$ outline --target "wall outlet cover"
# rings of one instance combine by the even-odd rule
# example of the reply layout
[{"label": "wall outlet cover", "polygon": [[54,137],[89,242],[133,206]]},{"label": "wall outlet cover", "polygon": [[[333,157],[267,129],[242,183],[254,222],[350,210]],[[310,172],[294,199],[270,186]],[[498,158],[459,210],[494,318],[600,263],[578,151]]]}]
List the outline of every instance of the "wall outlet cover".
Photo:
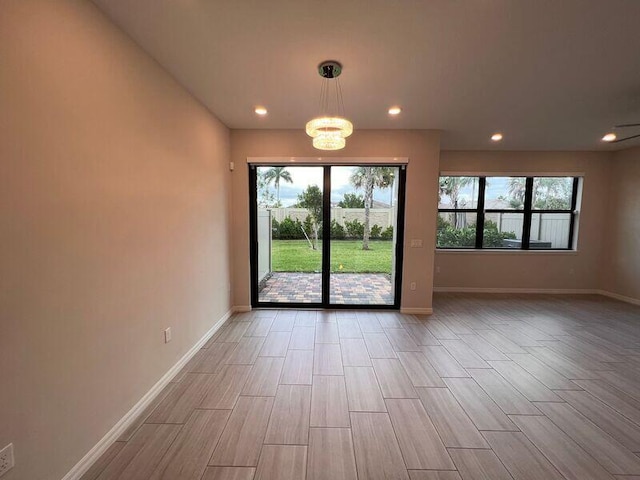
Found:
[{"label": "wall outlet cover", "polygon": [[0,450],[0,476],[4,475],[7,472],[14,467],[14,458],[13,445],[12,443]]}]

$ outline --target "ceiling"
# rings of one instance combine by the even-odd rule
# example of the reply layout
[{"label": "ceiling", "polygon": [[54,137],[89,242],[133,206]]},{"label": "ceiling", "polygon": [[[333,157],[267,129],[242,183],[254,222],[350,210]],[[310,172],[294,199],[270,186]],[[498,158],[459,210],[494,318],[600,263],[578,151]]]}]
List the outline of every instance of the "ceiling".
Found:
[{"label": "ceiling", "polygon": [[[640,144],[637,140],[607,146],[599,139],[617,123],[640,123],[640,0],[327,0],[95,0],[93,2],[230,128],[304,128],[304,123],[317,114],[321,80],[315,70],[318,63],[329,58],[341,61],[344,68],[341,80],[346,113],[357,129],[441,129],[443,149],[585,150],[618,149]],[[265,105],[270,113],[263,119],[254,114],[255,105]],[[505,133],[501,144],[493,144],[488,137],[497,130]],[[396,119],[386,111],[394,104],[404,109]],[[640,127],[627,133],[640,135]]]}]

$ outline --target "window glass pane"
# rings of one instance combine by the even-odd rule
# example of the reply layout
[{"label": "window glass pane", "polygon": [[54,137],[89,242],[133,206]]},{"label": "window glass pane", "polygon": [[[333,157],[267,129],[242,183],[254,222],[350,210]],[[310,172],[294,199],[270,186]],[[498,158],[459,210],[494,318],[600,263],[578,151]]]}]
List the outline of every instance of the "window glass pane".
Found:
[{"label": "window glass pane", "polygon": [[474,248],[476,239],[476,227],[477,215],[475,212],[471,213],[467,212],[447,213],[440,212],[438,217],[437,236],[437,247],[442,248]]},{"label": "window glass pane", "polygon": [[485,219],[483,237],[483,248],[513,248],[518,249],[522,248],[521,238],[522,238],[524,215],[523,213],[489,213],[485,214]]},{"label": "window glass pane", "polygon": [[288,166],[266,166],[257,168],[257,211],[256,226],[258,249],[258,302],[273,303],[320,303],[322,299],[322,247],[323,187],[324,167]]},{"label": "window glass pane", "polygon": [[479,181],[479,177],[466,177],[462,176],[458,177],[451,176],[447,177],[440,177],[439,190],[439,208],[460,209],[473,209],[477,208]]},{"label": "window glass pane", "polygon": [[533,213],[530,234],[530,249],[561,249],[568,248],[571,217],[571,213]]},{"label": "window glass pane", "polygon": [[485,191],[485,209],[509,209],[520,210],[524,208],[525,193],[526,187],[526,177],[487,177]]},{"label": "window glass pane", "polygon": [[570,210],[573,184],[573,177],[539,177],[533,179],[533,187],[532,208],[539,210]]},{"label": "window glass pane", "polygon": [[[395,251],[397,235],[398,192],[400,171],[398,167],[382,166],[331,166],[331,190],[333,198],[330,216],[330,271],[329,300],[331,304],[373,304],[394,305],[394,300],[396,266]],[[370,198],[365,199],[362,185],[369,174],[374,181],[374,187]],[[369,228],[365,250],[364,238],[367,223]],[[367,202],[371,208],[365,209]]]}]

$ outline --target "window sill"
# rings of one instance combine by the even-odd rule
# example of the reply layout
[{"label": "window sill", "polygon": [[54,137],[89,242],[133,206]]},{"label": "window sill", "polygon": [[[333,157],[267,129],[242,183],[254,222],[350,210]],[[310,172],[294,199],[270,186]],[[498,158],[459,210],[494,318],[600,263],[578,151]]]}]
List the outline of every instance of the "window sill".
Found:
[{"label": "window sill", "polygon": [[530,250],[508,249],[499,250],[501,249],[435,249],[436,254],[459,254],[466,255],[470,254],[491,255],[532,255],[537,256],[541,255],[560,256],[573,256],[578,255],[579,251],[577,250]]}]

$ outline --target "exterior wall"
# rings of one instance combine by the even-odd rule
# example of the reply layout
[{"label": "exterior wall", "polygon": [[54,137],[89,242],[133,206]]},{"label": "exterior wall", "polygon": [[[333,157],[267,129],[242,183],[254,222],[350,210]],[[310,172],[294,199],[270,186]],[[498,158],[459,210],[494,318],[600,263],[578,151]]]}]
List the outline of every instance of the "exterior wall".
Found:
[{"label": "exterior wall", "polygon": [[603,275],[601,259],[606,240],[603,235],[607,213],[607,198],[609,191],[609,171],[612,154],[589,152],[522,152],[442,151],[439,171],[453,174],[457,173],[467,175],[481,174],[496,175],[511,173],[531,174],[548,173],[584,174],[581,205],[579,206],[577,251],[572,252],[516,251],[473,251],[457,252],[438,250],[436,256],[434,278],[435,287],[441,289],[473,289],[588,290],[601,288]]},{"label": "exterior wall", "polygon": [[[331,158],[359,157],[408,157],[406,193],[405,234],[402,305],[404,309],[430,309],[432,304],[433,268],[438,187],[439,141],[439,132],[426,130],[365,130],[356,132],[349,138],[345,149],[337,152],[323,152],[324,158],[318,162],[330,163]],[[231,130],[231,159],[236,163],[233,174],[232,233],[235,250],[233,256],[234,304],[238,306],[250,306],[249,218],[248,170],[247,157],[318,157],[318,151],[313,148],[310,140],[302,128],[295,130]],[[411,239],[423,239],[423,248],[408,248]],[[416,290],[412,291],[408,288],[411,282],[416,282]]]},{"label": "exterior wall", "polygon": [[[7,0],[0,2],[0,197],[0,366],[0,445],[15,444],[16,467],[1,480],[49,480],[62,478],[229,309],[229,131],[107,19],[89,1]],[[162,330],[172,326],[173,341],[165,345]]]},{"label": "exterior wall", "polygon": [[608,221],[603,231],[605,245],[604,252],[604,266],[605,276],[602,289],[610,292],[640,301],[640,146],[617,152],[613,155],[610,184],[610,200],[607,217]]}]

